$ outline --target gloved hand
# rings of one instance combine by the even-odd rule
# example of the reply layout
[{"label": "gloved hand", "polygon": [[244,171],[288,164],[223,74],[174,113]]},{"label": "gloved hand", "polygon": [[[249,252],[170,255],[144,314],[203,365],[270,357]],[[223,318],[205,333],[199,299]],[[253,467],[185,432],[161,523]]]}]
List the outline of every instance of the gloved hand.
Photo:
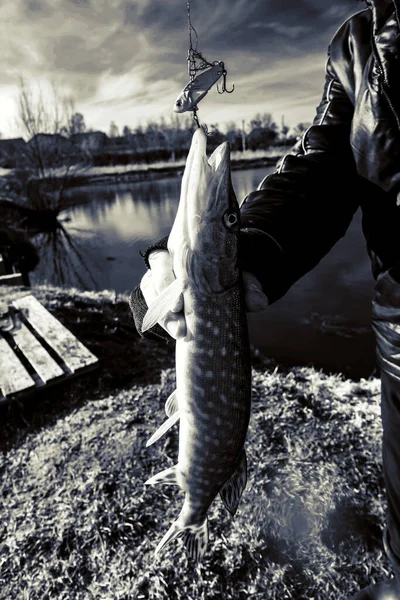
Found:
[{"label": "gloved hand", "polygon": [[[152,251],[148,258],[151,269],[149,269],[143,277],[140,284],[140,289],[148,306],[155,301],[157,297],[175,278],[172,266],[172,258],[168,251],[159,249]],[[257,278],[252,273],[244,271],[243,274],[246,308],[248,312],[256,312],[264,310],[268,305],[268,301]],[[183,297],[181,296],[176,304],[167,315],[160,324],[173,338],[177,339],[186,335],[186,325],[183,312]]]}]

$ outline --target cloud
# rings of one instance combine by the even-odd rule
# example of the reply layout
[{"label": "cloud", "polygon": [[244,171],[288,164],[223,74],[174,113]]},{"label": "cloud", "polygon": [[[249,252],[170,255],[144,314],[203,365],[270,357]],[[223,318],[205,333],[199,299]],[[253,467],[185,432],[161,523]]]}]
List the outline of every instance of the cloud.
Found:
[{"label": "cloud", "polygon": [[302,25],[295,25],[287,26],[275,21],[265,23],[254,23],[250,24],[249,29],[260,29],[269,30],[276,34],[292,39],[295,39],[303,35],[309,34],[312,30],[311,27]]},{"label": "cloud", "polygon": [[[149,106],[156,107],[171,106],[188,79],[187,70],[188,29],[186,3],[181,0],[62,0],[2,0],[0,7],[0,21],[3,25],[0,37],[0,54],[4,60],[0,75],[0,93],[8,94],[20,74],[31,80],[44,77],[62,81],[65,88],[89,111],[96,105],[96,114],[107,103],[116,110],[131,103],[140,115]],[[199,38],[199,49],[208,61],[223,60],[228,67],[228,80],[249,81],[252,77],[253,87],[238,88],[228,102],[249,104],[249,94],[253,95],[255,105],[272,95],[285,99],[290,90],[307,88],[317,89],[323,78],[323,67],[329,40],[345,18],[364,7],[354,0],[336,0],[328,5],[320,0],[191,0],[191,18]],[[298,70],[300,56],[303,66],[318,58],[314,68],[304,73]]]}]

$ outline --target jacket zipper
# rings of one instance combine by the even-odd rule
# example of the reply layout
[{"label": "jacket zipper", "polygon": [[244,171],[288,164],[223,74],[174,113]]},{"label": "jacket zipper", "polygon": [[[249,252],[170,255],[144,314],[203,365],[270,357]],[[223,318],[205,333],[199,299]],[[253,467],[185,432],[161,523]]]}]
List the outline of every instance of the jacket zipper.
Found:
[{"label": "jacket zipper", "polygon": [[388,91],[389,85],[386,80],[382,65],[379,60],[377,51],[375,41],[372,34],[372,42],[374,53],[374,57],[378,68],[379,74],[379,82],[382,93],[386,100],[395,118],[398,129],[400,130],[400,120],[399,116],[396,111],[390,98]]},{"label": "jacket zipper", "polygon": [[381,90],[394,116],[397,124],[398,129],[400,130],[400,119],[393,105],[388,93],[387,88],[389,87],[385,80],[384,75],[384,74],[380,65],[379,66],[380,78],[380,82]]}]

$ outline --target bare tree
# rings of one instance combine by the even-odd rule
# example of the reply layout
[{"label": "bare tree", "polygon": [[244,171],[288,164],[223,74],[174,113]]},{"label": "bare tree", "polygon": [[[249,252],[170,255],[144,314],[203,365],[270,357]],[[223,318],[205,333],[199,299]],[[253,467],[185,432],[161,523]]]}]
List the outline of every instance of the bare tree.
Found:
[{"label": "bare tree", "polygon": [[27,139],[26,149],[24,155],[21,159],[21,165],[26,183],[25,194],[30,205],[37,209],[51,211],[57,214],[62,207],[62,200],[65,188],[71,176],[79,169],[86,166],[84,156],[69,137],[72,127],[78,123],[81,128],[84,123],[83,116],[78,113],[74,113],[74,103],[70,96],[60,94],[54,84],[49,84],[45,90],[38,84],[28,84],[25,79],[21,78],[19,87],[18,104],[18,123],[23,136]]},{"label": "bare tree", "polygon": [[177,158],[186,153],[190,146],[192,121],[186,114],[183,119],[181,115],[172,115],[168,124],[163,118],[161,121],[160,130],[166,141],[166,146],[170,153],[170,157],[173,161]]},{"label": "bare tree", "polygon": [[[225,134],[226,140],[230,143],[232,150],[243,150],[245,145],[243,141],[244,131],[238,127],[234,121],[231,121],[225,124]],[[244,128],[243,122],[241,127]]]},{"label": "bare tree", "polygon": [[111,121],[109,131],[109,137],[112,138],[119,137],[119,130],[117,126],[114,121]]},{"label": "bare tree", "polygon": [[77,112],[71,116],[69,123],[69,134],[71,135],[85,133],[86,131],[86,126],[85,122],[84,117],[81,113]]},{"label": "bare tree", "polygon": [[259,113],[251,120],[250,125],[251,129],[263,129],[269,131],[277,131],[277,126],[272,117],[271,113]]}]

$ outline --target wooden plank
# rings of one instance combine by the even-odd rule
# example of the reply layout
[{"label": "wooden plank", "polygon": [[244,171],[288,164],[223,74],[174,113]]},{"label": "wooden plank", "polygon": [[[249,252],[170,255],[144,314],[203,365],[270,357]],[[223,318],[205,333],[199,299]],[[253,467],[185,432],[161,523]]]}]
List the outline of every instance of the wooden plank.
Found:
[{"label": "wooden plank", "polygon": [[34,369],[45,384],[51,380],[64,375],[64,371],[60,366],[50,355],[28,328],[21,322],[18,327],[9,332],[13,337],[15,342],[21,351],[29,361]]},{"label": "wooden plank", "polygon": [[2,255],[0,253],[0,276],[6,274],[6,272],[4,260]]},{"label": "wooden plank", "polygon": [[0,336],[0,387],[2,394],[6,397],[15,393],[31,389],[35,387],[35,383],[27,371],[4,338]]},{"label": "wooden plank", "polygon": [[23,280],[22,274],[20,273],[11,273],[13,274],[1,275],[0,278],[0,285],[4,284],[7,285],[24,285]]},{"label": "wooden plank", "polygon": [[97,362],[99,360],[65,327],[32,295],[28,295],[13,301],[13,306],[21,311],[26,319],[54,351],[58,354],[69,369],[74,372]]}]

